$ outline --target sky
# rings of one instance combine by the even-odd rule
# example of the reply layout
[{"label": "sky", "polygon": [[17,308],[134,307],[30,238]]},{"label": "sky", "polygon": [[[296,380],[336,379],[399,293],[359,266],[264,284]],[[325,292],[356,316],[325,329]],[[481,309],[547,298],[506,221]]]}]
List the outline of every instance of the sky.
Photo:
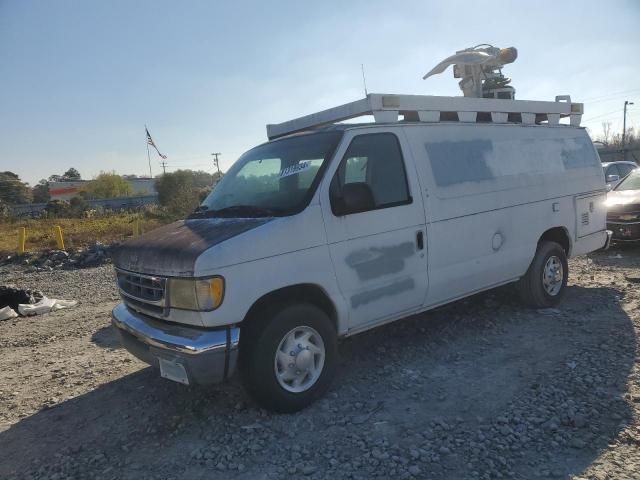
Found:
[{"label": "sky", "polygon": [[[144,128],[146,124],[161,152],[167,156],[167,171],[183,168],[213,171],[212,152],[220,152],[221,169],[226,170],[244,151],[266,140],[265,124],[280,122],[364,97],[361,67],[364,63],[368,92],[443,95],[460,95],[451,70],[423,81],[422,76],[441,60],[463,48],[486,42],[499,47],[516,46],[520,56],[503,71],[513,79],[517,99],[553,100],[556,95],[570,94],[573,101],[586,102],[583,123],[595,137],[602,132],[602,121],[611,122],[612,132],[621,131],[623,100],[635,101],[626,118],[629,125],[640,128],[640,1],[442,1],[254,1],[68,1],[0,0],[0,171],[11,170],[31,184],[74,166],[88,180],[103,171],[142,175],[149,174]],[[160,157],[151,151],[152,175],[161,174]]]}]

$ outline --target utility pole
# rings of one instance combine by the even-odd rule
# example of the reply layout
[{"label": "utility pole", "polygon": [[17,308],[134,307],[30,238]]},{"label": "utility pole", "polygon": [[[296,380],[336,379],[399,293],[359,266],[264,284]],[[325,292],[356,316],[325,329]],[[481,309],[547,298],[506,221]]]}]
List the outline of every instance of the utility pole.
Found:
[{"label": "utility pole", "polygon": [[166,162],[163,160],[161,163],[161,165],[163,169],[163,174],[167,175],[166,174]]},{"label": "utility pole", "polygon": [[218,157],[222,154],[218,152],[217,153],[213,153],[210,155],[214,156],[214,164],[217,170],[218,174],[219,177],[220,175],[219,161]]},{"label": "utility pole", "polygon": [[626,124],[627,106],[630,105],[634,105],[634,103],[629,101],[625,100],[624,105],[623,123],[622,142],[622,146],[623,160],[626,160],[626,146],[625,142],[626,130]]}]

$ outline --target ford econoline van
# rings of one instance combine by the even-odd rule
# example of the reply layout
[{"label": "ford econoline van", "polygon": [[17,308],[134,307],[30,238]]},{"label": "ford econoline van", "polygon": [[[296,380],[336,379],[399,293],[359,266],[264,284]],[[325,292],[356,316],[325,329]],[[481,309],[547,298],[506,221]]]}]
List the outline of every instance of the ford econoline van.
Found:
[{"label": "ford econoline van", "polygon": [[[113,257],[122,301],[113,311],[113,322],[124,346],[136,356],[159,369],[160,376],[185,384],[207,384],[224,380],[238,370],[249,392],[262,406],[282,413],[300,410],[326,391],[337,367],[338,339],[502,285],[514,282],[524,303],[537,309],[557,305],[566,290],[569,258],[606,247],[611,235],[606,230],[605,183],[599,158],[585,129],[559,123],[553,102],[521,102],[509,100],[461,99],[447,112],[409,110],[397,99],[371,94],[365,104],[351,104],[269,128],[271,140],[242,155],[193,215],[125,243]],[[375,115],[375,124],[331,123],[355,116],[359,112]],[[476,112],[461,111],[466,104]],[[568,103],[568,116],[576,109]]]}]

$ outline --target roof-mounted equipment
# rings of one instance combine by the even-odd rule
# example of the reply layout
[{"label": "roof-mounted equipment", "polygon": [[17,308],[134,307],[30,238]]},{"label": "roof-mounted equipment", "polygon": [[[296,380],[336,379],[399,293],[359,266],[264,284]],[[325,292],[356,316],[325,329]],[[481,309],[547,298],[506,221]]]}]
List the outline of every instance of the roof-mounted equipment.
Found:
[{"label": "roof-mounted equipment", "polygon": [[512,63],[517,59],[517,49],[512,47],[502,49],[486,44],[482,44],[459,51],[439,63],[422,78],[425,79],[433,75],[443,73],[449,65],[453,65],[454,78],[461,78],[459,86],[465,97],[511,99],[515,99],[515,89],[508,85],[511,81],[502,74],[502,66]]},{"label": "roof-mounted equipment", "polygon": [[267,125],[267,135],[270,140],[294,133],[320,128],[339,122],[365,116],[373,116],[376,123],[454,121],[472,123],[509,123],[558,125],[561,118],[569,117],[570,126],[580,126],[584,109],[582,103],[572,103],[569,95],[556,96],[554,101],[515,100],[515,89],[509,85],[510,79],[502,75],[502,67],[517,60],[517,50],[513,47],[501,49],[485,44],[462,50],[442,61],[426,74],[423,79],[444,72],[449,65],[453,65],[454,77],[461,78],[459,84],[464,96],[456,97],[421,95],[367,94],[365,98],[281,123]]}]

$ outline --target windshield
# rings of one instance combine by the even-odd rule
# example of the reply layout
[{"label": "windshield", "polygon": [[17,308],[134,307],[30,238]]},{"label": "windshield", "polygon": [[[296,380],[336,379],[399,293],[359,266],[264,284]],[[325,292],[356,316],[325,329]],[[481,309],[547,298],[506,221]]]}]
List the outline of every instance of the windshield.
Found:
[{"label": "windshield", "polygon": [[210,194],[191,216],[195,217],[212,216],[245,217],[278,216],[296,213],[304,208],[310,200],[319,179],[318,172],[333,153],[343,132],[333,131],[298,136],[270,142],[256,147],[242,155],[223,177]]},{"label": "windshield", "polygon": [[640,190],[640,169],[635,169],[621,182],[616,186],[614,190],[618,191],[633,190]]}]

